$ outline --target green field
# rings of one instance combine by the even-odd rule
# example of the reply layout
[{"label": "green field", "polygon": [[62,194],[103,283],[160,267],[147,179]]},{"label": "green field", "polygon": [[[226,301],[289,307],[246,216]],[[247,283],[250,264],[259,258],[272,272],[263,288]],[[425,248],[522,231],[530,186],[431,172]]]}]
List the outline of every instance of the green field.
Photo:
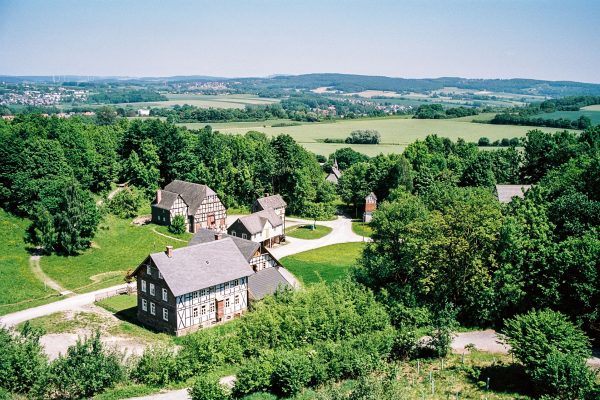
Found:
[{"label": "green field", "polygon": [[[348,146],[367,155],[372,156],[382,153],[401,153],[406,146],[418,139],[423,139],[430,134],[436,134],[443,137],[448,137],[455,140],[461,138],[471,142],[477,142],[480,137],[484,136],[493,141],[504,138],[523,137],[528,130],[539,129],[550,132],[555,132],[556,128],[540,128],[524,126],[493,125],[489,124],[471,123],[473,119],[485,120],[490,116],[486,114],[479,116],[456,119],[432,120],[401,118],[363,119],[321,123],[303,124],[299,126],[281,127],[272,128],[273,121],[264,121],[244,123],[234,123],[210,124],[222,133],[243,134],[250,130],[262,131],[269,136],[275,136],[281,134],[289,134],[306,148],[318,154],[329,155],[337,149]],[[355,145],[322,143],[317,141],[327,138],[345,139],[352,131],[359,129],[375,129],[381,133],[381,145]],[[207,124],[185,124],[189,126],[197,128]]]},{"label": "green field", "polygon": [[143,226],[132,225],[130,220],[124,220],[108,215],[100,225],[92,246],[80,255],[68,257],[55,255],[41,257],[41,266],[44,272],[64,287],[78,293],[90,291],[122,283],[127,270],[136,268],[149,253],[163,251],[166,245],[172,245],[176,248],[184,246],[188,243],[162,237],[151,230],[157,226],[151,224]]},{"label": "green field", "polygon": [[318,239],[324,237],[332,231],[332,228],[326,226],[320,225],[316,225],[314,230],[312,224],[308,225],[297,225],[286,229],[286,236],[289,236],[295,238],[312,240],[313,239]]},{"label": "green field", "polygon": [[[555,119],[559,119],[561,118],[571,120],[573,121],[578,119],[581,116],[585,116],[589,118],[594,125],[600,124],[600,107],[596,110],[590,109],[587,106],[585,109],[578,111],[556,111],[552,113],[545,113],[536,115],[531,118]],[[588,106],[591,107],[597,107],[595,106]]]},{"label": "green field", "polygon": [[53,290],[48,288],[30,271],[29,260],[30,255],[27,250],[27,246],[23,239],[29,223],[28,221],[11,215],[0,209],[0,311],[1,315],[36,306],[60,299],[60,296]]},{"label": "green field", "polygon": [[371,237],[373,231],[370,225],[361,221],[352,221],[352,228],[353,232],[359,235],[366,237]]},{"label": "green field", "polygon": [[285,257],[280,260],[283,266],[289,270],[299,279],[305,284],[315,283],[323,281],[328,282],[332,282],[345,276],[361,254],[365,243],[357,242],[359,243],[346,243],[331,245]]},{"label": "green field", "polygon": [[[140,107],[171,107],[177,105],[182,105],[186,104],[202,108],[236,108],[243,109],[247,105],[261,105],[277,103],[279,99],[262,98],[248,94],[226,95],[202,95],[180,94],[167,94],[166,96],[169,100],[165,101],[147,102],[131,103]],[[122,106],[129,103],[118,104]]]}]

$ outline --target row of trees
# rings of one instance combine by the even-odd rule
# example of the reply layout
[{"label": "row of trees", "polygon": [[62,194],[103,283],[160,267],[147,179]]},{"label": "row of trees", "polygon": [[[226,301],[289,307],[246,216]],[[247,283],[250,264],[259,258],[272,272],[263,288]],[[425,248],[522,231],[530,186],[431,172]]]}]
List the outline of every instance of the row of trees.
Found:
[{"label": "row of trees", "polygon": [[425,104],[418,107],[413,118],[420,119],[441,119],[456,118],[476,115],[480,114],[477,108],[469,108],[461,106],[460,107],[446,108],[440,104]]},{"label": "row of trees", "polygon": [[283,194],[292,214],[303,214],[317,206],[322,214],[329,215],[333,213],[334,188],[325,180],[315,156],[296,143],[290,136],[284,135],[271,139],[259,132],[250,132],[243,136],[221,135],[208,127],[197,131],[189,130],[156,120],[130,122],[122,120],[92,122],[74,117],[69,119],[45,118],[38,115],[20,115],[11,122],[0,121],[0,156],[3,160],[0,170],[0,201],[4,209],[33,220],[30,239],[47,251],[74,254],[86,247],[93,237],[100,218],[93,196],[105,194],[116,181],[127,182],[136,189],[136,196],[126,193],[116,199],[122,202],[111,208],[116,214],[126,215],[136,211],[133,206],[142,202],[137,196],[138,191],[148,202],[160,186],[175,179],[179,179],[206,184],[216,191],[227,207],[249,207],[255,199],[267,192]]}]

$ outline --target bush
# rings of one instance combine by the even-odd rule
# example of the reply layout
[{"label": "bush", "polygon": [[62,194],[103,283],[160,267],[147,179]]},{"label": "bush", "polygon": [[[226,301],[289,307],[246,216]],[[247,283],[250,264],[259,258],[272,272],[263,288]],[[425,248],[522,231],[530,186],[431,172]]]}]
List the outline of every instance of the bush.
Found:
[{"label": "bush", "polygon": [[168,229],[171,233],[176,234],[181,234],[185,232],[186,232],[186,225],[184,217],[180,215],[176,215],[173,219]]},{"label": "bush", "polygon": [[478,146],[483,147],[490,146],[490,139],[486,137],[481,137],[478,141]]},{"label": "bush", "polygon": [[430,338],[428,345],[433,349],[434,353],[437,357],[445,357],[450,352],[451,348],[453,333],[457,326],[456,318],[456,313],[451,305],[447,305],[445,307],[433,313],[433,325],[429,333]]},{"label": "bush", "polygon": [[526,314],[519,315],[505,321],[505,327],[502,332],[503,341],[507,343],[512,347],[511,351],[524,365],[530,375],[536,369],[544,366],[548,354],[557,351],[584,359],[588,358],[591,354],[589,340],[582,330],[570,322],[564,314],[549,310],[539,311],[533,310]]},{"label": "bush", "polygon": [[533,379],[535,387],[539,394],[543,395],[542,399],[551,400],[569,400],[571,399],[588,400],[598,399],[592,396],[594,391],[596,374],[587,367],[585,360],[580,357],[553,351],[546,357],[545,362],[533,371]]},{"label": "bush", "polygon": [[356,130],[351,132],[349,137],[345,139],[345,143],[352,144],[380,144],[380,133],[375,130]]},{"label": "bush", "polygon": [[236,375],[236,379],[233,390],[233,394],[236,398],[240,398],[252,393],[269,391],[271,387],[271,376],[275,368],[275,362],[273,353],[266,353],[258,357],[251,358],[244,364]]},{"label": "bush", "polygon": [[161,347],[157,347],[146,350],[135,366],[131,373],[131,378],[137,382],[157,386],[162,386],[172,382],[176,382],[189,376],[189,372],[182,370],[175,356],[171,350]]},{"label": "bush", "polygon": [[213,330],[202,330],[182,338],[182,343],[183,347],[177,355],[177,361],[183,371],[191,375],[197,375],[221,366],[228,364],[237,364],[241,362],[242,358],[242,349],[238,339],[232,335],[223,335]]},{"label": "bush", "polygon": [[44,331],[33,328],[26,322],[19,335],[14,335],[6,329],[0,327],[0,387],[4,388],[10,391],[20,393],[28,393],[36,384],[38,380],[45,375],[47,364],[47,359],[39,342],[39,340]]},{"label": "bush", "polygon": [[138,211],[144,201],[143,195],[134,187],[126,187],[121,191],[114,195],[114,197],[109,201],[107,205],[109,212],[121,218],[132,218],[138,215]]},{"label": "bush", "polygon": [[283,353],[281,358],[272,375],[272,392],[282,397],[290,397],[296,395],[304,387],[309,383],[312,377],[312,372],[311,363],[307,355],[298,351]]},{"label": "bush", "polygon": [[204,377],[200,377],[195,381],[193,385],[188,391],[190,396],[192,400],[226,400],[230,398],[229,394],[225,389],[218,381]]},{"label": "bush", "polygon": [[96,334],[82,341],[78,341],[74,346],[69,347],[66,356],[61,356],[51,364],[43,385],[43,390],[47,398],[56,399],[70,399],[89,398],[114,384],[123,378],[123,369],[116,354],[104,352],[98,331]]}]

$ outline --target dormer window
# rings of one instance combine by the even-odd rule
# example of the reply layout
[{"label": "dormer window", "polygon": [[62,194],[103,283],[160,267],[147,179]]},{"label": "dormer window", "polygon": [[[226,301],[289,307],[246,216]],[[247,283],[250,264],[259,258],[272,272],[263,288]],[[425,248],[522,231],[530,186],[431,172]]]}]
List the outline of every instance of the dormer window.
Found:
[{"label": "dormer window", "polygon": [[149,263],[147,266],[147,274],[150,275],[151,275],[152,269],[151,270],[151,266]]}]

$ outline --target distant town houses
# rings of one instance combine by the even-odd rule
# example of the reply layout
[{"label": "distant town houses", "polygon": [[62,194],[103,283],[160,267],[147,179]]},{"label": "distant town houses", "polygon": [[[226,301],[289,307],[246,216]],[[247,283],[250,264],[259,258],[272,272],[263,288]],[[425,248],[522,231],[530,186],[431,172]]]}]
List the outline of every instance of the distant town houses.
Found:
[{"label": "distant town houses", "polygon": [[77,90],[60,87],[50,88],[46,91],[29,89],[25,88],[14,89],[7,88],[5,93],[0,94],[0,105],[7,105],[5,106],[16,105],[43,106],[53,106],[61,104],[73,102],[74,101],[83,102],[87,100],[88,94],[87,90]]},{"label": "distant town houses", "polygon": [[225,207],[215,192],[209,186],[178,180],[174,180],[163,189],[157,191],[156,197],[154,202],[151,206],[152,214],[152,222],[161,225],[171,225],[174,218],[178,215],[182,216],[186,223],[186,230],[193,233],[203,228],[224,232],[226,228],[226,222],[227,212]]}]

